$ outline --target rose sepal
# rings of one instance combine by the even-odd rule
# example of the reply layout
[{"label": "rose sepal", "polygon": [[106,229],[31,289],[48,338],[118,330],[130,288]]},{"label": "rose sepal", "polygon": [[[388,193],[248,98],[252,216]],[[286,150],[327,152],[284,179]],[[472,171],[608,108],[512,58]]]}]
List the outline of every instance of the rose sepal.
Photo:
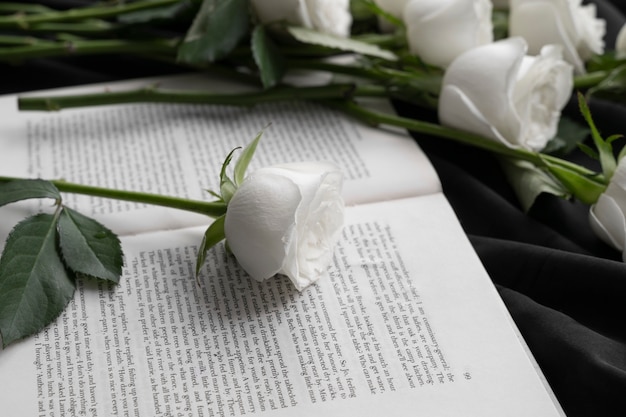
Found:
[{"label": "rose sepal", "polygon": [[581,166],[569,166],[562,162],[566,162],[560,159],[558,164],[557,160],[546,155],[538,154],[548,172],[556,178],[571,194],[575,198],[586,204],[591,204],[595,203],[606,188],[606,181],[605,177],[592,171],[581,172]]},{"label": "rose sepal", "polygon": [[196,263],[196,281],[198,278],[202,267],[205,261],[208,250],[220,242],[225,239],[224,225],[225,215],[223,215],[214,220],[214,221],[206,230],[199,248]]},{"label": "rose sepal", "polygon": [[[233,196],[243,181],[250,162],[253,157],[260,139],[264,131],[262,130],[257,135],[242,151],[241,154],[235,163],[232,180],[228,175],[227,169],[232,161],[234,154],[240,147],[234,148],[226,157],[222,165],[220,173],[220,194],[210,190],[206,190],[218,199],[217,202],[224,202],[227,206]],[[198,250],[196,265],[196,280],[198,277],[205,260],[207,252],[218,243],[225,239],[225,232],[224,227],[226,214],[224,214],[214,220],[204,233],[203,239]]]}]

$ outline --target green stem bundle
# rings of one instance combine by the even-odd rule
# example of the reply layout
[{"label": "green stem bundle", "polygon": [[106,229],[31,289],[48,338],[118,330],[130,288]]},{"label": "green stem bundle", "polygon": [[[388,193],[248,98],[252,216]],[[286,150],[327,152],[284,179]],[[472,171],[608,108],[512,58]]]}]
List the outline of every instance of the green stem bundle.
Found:
[{"label": "green stem bundle", "polygon": [[35,13],[17,13],[0,17],[0,29],[18,29],[25,30],[44,23],[71,22],[97,18],[98,19],[105,19],[114,17],[122,14],[174,5],[181,0],[144,0],[133,2],[121,2],[110,5],[100,5],[78,8],[73,8],[62,11],[40,9]]},{"label": "green stem bundle", "polygon": [[249,107],[262,103],[295,100],[340,99],[353,95],[366,96],[385,96],[385,89],[372,86],[356,87],[351,84],[341,84],[310,87],[280,87],[269,90],[253,91],[240,94],[217,94],[211,93],[161,89],[154,85],[132,90],[116,92],[108,92],[70,96],[42,97],[19,97],[18,106],[20,110],[54,111],[69,108],[131,103],[175,103],[223,105]]},{"label": "green stem bundle", "polygon": [[[75,39],[63,41],[47,41],[28,37],[23,45],[0,49],[0,61],[7,61],[12,62],[27,59],[71,55],[94,55],[117,54],[121,53],[126,54],[158,54],[175,55],[175,50],[178,40],[174,39],[170,40],[119,40],[115,39],[103,40],[89,40]],[[17,42],[17,38],[14,38],[14,42]],[[30,44],[26,42],[30,39]]]},{"label": "green stem bundle", "polygon": [[584,190],[571,189],[572,193],[584,203],[593,203],[606,187],[608,181],[605,177],[574,163],[552,156],[517,147],[510,147],[496,141],[478,135],[432,123],[372,110],[359,105],[354,99],[361,97],[388,97],[388,92],[383,86],[340,84],[315,87],[299,87],[283,86],[268,90],[256,90],[251,92],[238,94],[215,94],[184,91],[175,91],[161,90],[154,86],[129,91],[100,93],[75,96],[51,97],[22,97],[19,101],[19,109],[24,110],[59,110],[65,108],[126,103],[185,103],[242,106],[252,106],[261,103],[291,100],[314,100],[339,110],[367,124],[374,125],[386,125],[404,128],[412,132],[448,139],[486,150],[500,155],[530,162],[537,167],[562,176],[578,178],[585,184]]}]

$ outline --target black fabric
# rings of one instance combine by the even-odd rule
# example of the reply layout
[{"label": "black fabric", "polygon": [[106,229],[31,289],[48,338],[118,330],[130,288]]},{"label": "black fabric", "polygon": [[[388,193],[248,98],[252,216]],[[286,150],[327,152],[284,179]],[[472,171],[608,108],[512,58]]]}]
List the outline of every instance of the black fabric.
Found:
[{"label": "black fabric", "polygon": [[[626,266],[621,260],[621,255],[604,244],[592,233],[588,220],[588,206],[546,195],[541,197],[529,213],[523,212],[506,181],[496,158],[485,152],[439,139],[415,137],[431,159],[441,179],[445,193],[510,312],[568,416],[626,416]],[[131,57],[110,56],[35,60],[20,64],[0,64],[0,94],[176,72],[175,67]],[[604,134],[626,133],[626,107],[594,100],[591,105],[596,122]],[[600,16],[607,20],[607,46],[612,47],[617,33],[626,20],[626,3],[621,0],[595,0]],[[435,117],[399,104],[398,109],[403,115]],[[577,162],[588,161],[582,154],[575,154],[570,157]],[[566,112],[573,117],[579,117],[574,104]]]}]

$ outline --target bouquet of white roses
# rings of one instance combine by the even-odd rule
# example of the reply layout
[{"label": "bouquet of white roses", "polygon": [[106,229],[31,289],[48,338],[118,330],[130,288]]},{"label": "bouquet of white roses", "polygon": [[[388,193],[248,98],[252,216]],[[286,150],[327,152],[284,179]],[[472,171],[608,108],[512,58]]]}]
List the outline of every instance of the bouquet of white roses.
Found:
[{"label": "bouquet of white roses", "polygon": [[[509,172],[524,172],[525,182],[516,182],[523,206],[530,207],[538,194],[545,191],[589,203],[592,226],[603,239],[622,251],[626,246],[626,206],[623,152],[613,152],[614,135],[604,140],[595,127],[583,95],[577,99],[590,129],[579,129],[578,142],[590,132],[594,147],[575,142],[589,155],[600,160],[602,172],[595,172],[549,153],[563,143],[558,133],[562,110],[577,88],[588,96],[621,99],[626,61],[618,50],[604,53],[604,25],[591,5],[582,6],[580,0],[491,1],[487,0],[368,0],[338,1],[308,0],[139,0],[92,4],[58,11],[42,4],[14,3],[0,5],[0,61],[16,62],[37,57],[89,54],[137,54],[150,59],[175,63],[182,68],[226,73],[258,87],[254,93],[223,95],[194,91],[171,91],[152,86],[137,90],[66,97],[20,98],[19,105],[22,110],[59,110],[70,107],[136,102],[204,103],[234,105],[292,99],[314,100],[372,124],[394,126],[483,148],[500,155]],[[197,262],[201,266],[207,249],[225,237],[238,260],[251,275],[262,280],[280,272],[289,276],[299,290],[314,281],[329,260],[334,236],[341,223],[340,178],[335,168],[320,164],[264,168],[245,180],[243,174],[255,145],[244,151],[231,179],[226,173],[231,154],[222,168],[220,189],[215,203],[181,201],[165,197],[98,189],[61,182],[31,182],[5,178],[0,200],[1,205],[22,199],[48,197],[57,200],[58,210],[54,215],[18,225],[10,237],[0,267],[0,287],[11,285],[11,277],[37,265],[11,264],[23,235],[60,229],[60,257],[51,241],[41,238],[41,246],[50,249],[49,256],[34,260],[39,263],[53,260],[60,268],[111,280],[119,279],[122,261],[118,243],[111,232],[62,206],[59,191],[86,193],[200,211],[217,219],[207,231]],[[359,105],[359,96],[400,100],[437,111],[439,124],[373,111]],[[0,330],[5,344],[37,330],[64,308],[68,296],[56,298],[53,310],[43,313],[34,326],[7,331],[2,322],[20,323],[19,305],[0,312]],[[68,254],[86,250],[75,242],[95,233],[110,238],[101,250],[86,249],[91,265],[72,265]],[[324,83],[306,87],[293,86],[288,75],[296,69],[335,74]],[[326,249],[313,259],[302,255],[300,249],[315,243]],[[260,258],[250,246],[271,251],[271,256]],[[276,183],[294,192],[276,192]],[[325,224],[323,231],[310,224]],[[258,223],[257,218],[272,220]]]}]

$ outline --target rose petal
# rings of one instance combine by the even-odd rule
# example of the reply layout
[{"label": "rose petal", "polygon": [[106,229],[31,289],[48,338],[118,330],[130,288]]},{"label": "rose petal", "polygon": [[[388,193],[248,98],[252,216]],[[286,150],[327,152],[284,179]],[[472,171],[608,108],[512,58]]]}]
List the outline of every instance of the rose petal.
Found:
[{"label": "rose petal", "polygon": [[297,185],[287,178],[269,173],[261,175],[255,173],[247,178],[235,193],[228,206],[225,221],[225,233],[228,244],[237,260],[250,276],[257,280],[263,280],[274,276],[282,268],[288,245],[294,232],[295,216],[296,210],[301,200],[301,195]]},{"label": "rose petal", "polygon": [[233,253],[243,268],[255,279],[262,280],[277,274],[286,274],[299,291],[321,277],[331,261],[333,248],[343,221],[343,201],[341,197],[342,175],[336,165],[323,163],[296,163],[277,165],[260,169],[247,178],[235,193],[228,206],[225,222],[226,239]]},{"label": "rose petal", "polygon": [[593,230],[604,242],[623,252],[626,242],[626,220],[620,206],[616,203],[614,199],[606,195],[601,195],[597,202],[590,208],[590,223]]},{"label": "rose petal", "polygon": [[564,48],[563,53],[565,60],[574,65],[576,72],[580,74],[585,72],[584,61],[590,58],[595,54],[601,54],[604,50],[604,42],[603,38],[606,31],[606,21],[596,18],[596,10],[595,5],[581,5],[581,0],[511,0],[509,19],[509,36],[522,36],[528,41],[530,54],[539,54],[542,47],[549,44],[558,44]]},{"label": "rose petal", "polygon": [[617,249],[622,250],[626,262],[626,158],[622,158],[619,163],[605,191],[599,198],[597,202],[591,207],[589,216],[591,226],[594,231],[603,241]]},{"label": "rose petal", "polygon": [[439,115],[440,122],[444,125],[471,132],[481,136],[494,139],[499,142],[511,147],[517,146],[504,137],[492,126],[482,113],[464,93],[461,89],[453,85],[449,85],[444,87],[440,96]]},{"label": "rose petal", "polygon": [[523,38],[517,37],[502,40],[473,49],[460,55],[446,70],[443,80],[438,109],[441,124],[474,133],[492,139],[512,148],[522,148],[534,151],[542,150],[550,139],[554,138],[562,109],[568,100],[573,86],[572,67],[561,59],[559,46],[546,46],[536,58],[525,55],[526,45]]},{"label": "rose petal", "polygon": [[407,38],[411,52],[417,55],[429,64],[445,68],[458,56],[462,53],[478,46],[492,42],[493,38],[491,15],[492,6],[490,0],[479,0],[472,2],[461,0],[420,0],[410,2],[406,5],[403,16],[404,21],[407,28]]},{"label": "rose petal", "polygon": [[309,15],[313,26],[313,27],[322,32],[331,34],[342,37],[349,37],[352,21],[352,16],[349,10],[349,0],[306,0]]},{"label": "rose petal", "polygon": [[540,56],[526,56],[522,62],[513,94],[513,99],[519,119],[528,122],[522,124],[519,140],[529,149],[539,151],[556,135],[562,109],[569,100],[573,83],[573,75],[571,66],[561,60],[561,47],[556,45],[547,45],[542,48]]},{"label": "rose petal", "polygon": [[275,23],[283,21],[311,29],[315,29],[322,32],[344,37],[349,36],[352,21],[352,17],[349,10],[349,0],[252,0],[252,5],[259,20],[263,23]]},{"label": "rose petal", "polygon": [[321,277],[330,263],[333,254],[332,250],[336,243],[339,231],[343,223],[344,203],[340,197],[342,181],[342,174],[337,169],[325,171],[318,179],[313,194],[302,189],[303,199],[296,215],[296,238],[288,253],[281,272],[289,276],[296,287],[300,290],[311,284]]},{"label": "rose petal", "polygon": [[[513,90],[518,71],[525,53],[525,42],[520,38],[510,38],[495,43],[475,48],[459,56],[446,71],[443,81],[443,87],[439,103],[439,117],[442,124],[487,136],[511,146],[519,146],[519,134],[521,130],[521,122],[515,112],[515,107],[512,101]],[[460,105],[459,96],[464,96],[465,109]],[[480,120],[470,121],[475,114],[481,114]],[[456,89],[448,88],[455,85]],[[476,109],[469,113],[470,108]],[[467,103],[472,103],[471,108]]]}]

